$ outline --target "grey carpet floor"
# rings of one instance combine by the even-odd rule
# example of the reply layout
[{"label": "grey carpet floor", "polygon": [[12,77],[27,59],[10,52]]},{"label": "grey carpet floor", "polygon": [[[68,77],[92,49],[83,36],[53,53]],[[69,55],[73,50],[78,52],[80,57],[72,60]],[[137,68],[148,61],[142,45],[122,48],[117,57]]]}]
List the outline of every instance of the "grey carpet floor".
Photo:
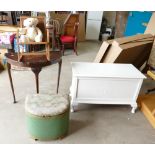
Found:
[{"label": "grey carpet floor", "polygon": [[[0,75],[0,143],[36,143],[34,144],[42,143],[57,144],[76,143],[80,144],[81,143],[103,144],[112,143],[155,143],[155,131],[144,116],[139,110],[134,114],[130,114],[131,108],[130,106],[108,105],[95,105],[83,104],[79,105],[77,112],[70,114],[70,125],[69,132],[68,136],[61,140],[57,140],[45,142],[35,141],[29,137],[26,128],[25,121],[24,100],[26,95],[30,94],[35,92],[35,79],[33,73],[30,71],[12,71],[12,73],[17,100],[18,102],[17,104],[13,104],[12,96],[10,87],[8,77],[7,71],[3,71]],[[63,94],[65,96],[69,95],[69,88],[71,84],[71,67],[70,62],[92,62],[94,59],[100,47],[101,43],[88,42],[78,43],[78,50],[79,56],[74,55],[71,50],[67,50],[63,59],[59,93]],[[55,93],[56,89],[57,71],[58,66],[56,64],[51,66],[46,67],[41,71],[40,76],[40,93]],[[155,86],[155,82],[148,79],[144,81],[141,93],[144,93],[147,89]]]}]

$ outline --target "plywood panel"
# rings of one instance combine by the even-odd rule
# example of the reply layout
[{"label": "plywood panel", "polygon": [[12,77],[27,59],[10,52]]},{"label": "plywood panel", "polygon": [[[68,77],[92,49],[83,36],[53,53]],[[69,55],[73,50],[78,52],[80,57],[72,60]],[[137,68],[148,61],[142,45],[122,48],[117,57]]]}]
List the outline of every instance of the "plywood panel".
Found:
[{"label": "plywood panel", "polygon": [[127,11],[117,11],[116,14],[116,21],[115,25],[116,29],[115,30],[115,38],[116,38],[124,36],[124,32],[126,25],[127,20],[129,12]]},{"label": "plywood panel", "polygon": [[79,18],[79,28],[78,37],[78,41],[85,41],[85,13],[80,13]]},{"label": "plywood panel", "polygon": [[94,62],[98,63],[102,62],[103,58],[106,53],[107,51],[108,53],[108,48],[109,48],[112,42],[113,41],[109,42],[111,41],[104,41],[101,46],[98,53],[97,54],[96,58],[95,58]]},{"label": "plywood panel", "polygon": [[148,24],[144,33],[146,34],[150,34],[155,35],[155,13],[153,13]]},{"label": "plywood panel", "polygon": [[155,109],[155,103],[154,105],[155,98],[155,94],[150,94],[148,95],[139,96],[137,100],[137,101],[140,106],[141,111],[143,112],[145,116],[153,127],[155,128],[155,117],[153,113]]}]

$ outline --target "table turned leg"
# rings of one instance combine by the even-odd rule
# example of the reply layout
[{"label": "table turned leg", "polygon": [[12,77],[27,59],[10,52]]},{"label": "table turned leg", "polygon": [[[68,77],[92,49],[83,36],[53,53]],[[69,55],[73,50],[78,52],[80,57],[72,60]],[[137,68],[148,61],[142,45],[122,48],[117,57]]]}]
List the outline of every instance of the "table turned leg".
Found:
[{"label": "table turned leg", "polygon": [[62,60],[61,60],[57,63],[59,64],[58,73],[57,86],[57,94],[58,92],[59,86],[60,76],[61,70]]},{"label": "table turned leg", "polygon": [[14,103],[17,103],[15,96],[13,83],[12,79],[11,70],[11,66],[8,62],[7,64],[7,68],[10,82],[12,92],[14,101]]},{"label": "table turned leg", "polygon": [[31,68],[32,72],[35,74],[36,86],[36,91],[38,95],[39,92],[39,74],[41,70],[41,68]]}]

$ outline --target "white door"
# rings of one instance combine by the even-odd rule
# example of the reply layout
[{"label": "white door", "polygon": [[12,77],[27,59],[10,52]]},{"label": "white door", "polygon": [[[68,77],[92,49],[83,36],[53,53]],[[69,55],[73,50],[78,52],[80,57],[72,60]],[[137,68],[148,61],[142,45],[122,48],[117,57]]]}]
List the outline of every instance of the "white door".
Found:
[{"label": "white door", "polygon": [[86,39],[91,40],[98,40],[99,38],[101,23],[101,21],[93,20],[87,20],[86,35]]}]

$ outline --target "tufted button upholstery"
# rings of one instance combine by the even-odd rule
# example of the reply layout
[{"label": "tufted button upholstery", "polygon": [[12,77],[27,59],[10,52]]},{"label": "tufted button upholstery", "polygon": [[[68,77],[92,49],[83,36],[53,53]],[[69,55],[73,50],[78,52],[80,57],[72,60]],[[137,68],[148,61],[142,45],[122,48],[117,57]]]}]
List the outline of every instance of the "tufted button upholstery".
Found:
[{"label": "tufted button upholstery", "polygon": [[47,94],[32,94],[34,95],[29,95],[26,97],[25,104],[25,108],[26,112],[28,112],[34,115],[41,116],[52,116],[61,114],[67,110],[69,106],[68,100],[63,97],[63,96],[56,94],[49,95]]}]

